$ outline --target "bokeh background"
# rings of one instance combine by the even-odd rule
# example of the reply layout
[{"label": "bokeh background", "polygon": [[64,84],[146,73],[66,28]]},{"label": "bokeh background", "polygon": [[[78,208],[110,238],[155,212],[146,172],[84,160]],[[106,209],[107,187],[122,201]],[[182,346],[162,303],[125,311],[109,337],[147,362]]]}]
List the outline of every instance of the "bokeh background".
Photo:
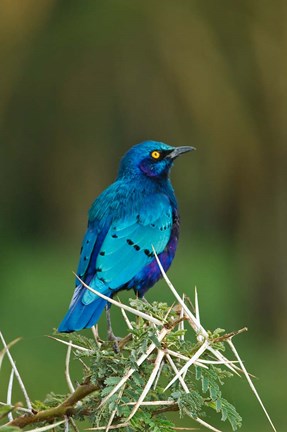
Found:
[{"label": "bokeh background", "polygon": [[[48,391],[65,392],[64,366],[65,348],[45,337],[61,320],[72,295],[74,279],[72,271],[76,269],[80,244],[85,230],[87,211],[92,201],[115,177],[120,156],[133,144],[148,139],[160,140],[172,145],[194,145],[197,151],[178,160],[171,176],[181,208],[182,232],[178,254],[169,275],[179,291],[193,296],[194,285],[198,287],[203,325],[209,328],[223,327],[229,331],[248,325],[249,333],[238,336],[236,342],[247,367],[257,376],[256,385],[279,431],[286,425],[286,347],[287,205],[287,127],[287,3],[283,0],[269,1],[243,0],[239,2],[205,0],[123,1],[0,0],[0,127],[1,261],[0,328],[8,342],[19,335],[24,338],[12,351],[32,399],[43,399]],[[247,383],[236,378],[224,388],[227,396],[244,417],[242,431],[254,432],[271,430]],[[167,287],[161,281],[148,295],[149,299],[172,300]],[[1,399],[5,393],[10,368],[6,359],[6,376],[1,376],[0,388]],[[113,310],[114,319],[124,335],[125,329],[117,311]],[[105,334],[105,322],[101,320],[101,333]],[[220,425],[227,431],[229,425]]]}]

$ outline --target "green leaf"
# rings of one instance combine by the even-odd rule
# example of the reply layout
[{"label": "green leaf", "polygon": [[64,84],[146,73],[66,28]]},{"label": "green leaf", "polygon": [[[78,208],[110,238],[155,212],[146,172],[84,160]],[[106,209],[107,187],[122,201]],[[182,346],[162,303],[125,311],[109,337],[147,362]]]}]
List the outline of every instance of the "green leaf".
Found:
[{"label": "green leaf", "polygon": [[14,407],[10,405],[1,405],[0,408],[0,419],[1,419],[7,416],[7,414],[14,410]]},{"label": "green leaf", "polygon": [[202,389],[203,393],[206,393],[209,389],[210,398],[214,401],[221,396],[221,393],[220,388],[218,382],[218,373],[219,367],[216,371],[212,365],[207,369],[202,369],[201,373]]},{"label": "green leaf", "polygon": [[198,417],[204,404],[204,400],[202,396],[196,391],[192,391],[189,393],[184,393],[179,391],[177,392],[173,392],[171,396],[177,403],[179,408],[180,414],[182,416],[185,414],[193,418]]},{"label": "green leaf", "polygon": [[154,331],[150,331],[149,333],[148,331],[148,336],[150,340],[154,343],[157,348],[161,348],[161,344],[158,339],[156,333]]},{"label": "green leaf", "polygon": [[112,376],[113,377],[109,377],[104,380],[106,381],[104,381],[107,386],[115,386],[121,381],[122,377]]},{"label": "green leaf", "polygon": [[19,428],[14,426],[2,426],[1,428],[1,432],[20,432],[22,429]]},{"label": "green leaf", "polygon": [[226,400],[222,398],[221,401],[221,408],[220,410],[222,414],[221,420],[224,421],[228,420],[234,432],[236,430],[242,425],[242,419],[241,417],[236,410],[235,407]]}]

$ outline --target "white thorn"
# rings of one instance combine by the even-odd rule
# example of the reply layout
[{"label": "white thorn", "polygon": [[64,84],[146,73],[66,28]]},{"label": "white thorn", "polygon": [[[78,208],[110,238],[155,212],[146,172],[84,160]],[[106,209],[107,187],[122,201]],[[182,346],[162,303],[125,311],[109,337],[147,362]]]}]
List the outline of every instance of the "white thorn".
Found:
[{"label": "white thorn", "polygon": [[195,315],[199,323],[200,326],[200,314],[199,310],[198,295],[196,285],[195,288]]},{"label": "white thorn", "polygon": [[98,324],[97,324],[93,326],[92,325],[91,330],[93,334],[93,336],[98,347],[102,346],[101,345],[101,343],[99,341],[100,338],[99,337]]},{"label": "white thorn", "polygon": [[[111,428],[112,423],[117,412],[117,405],[116,407],[112,412],[110,418],[106,427],[106,428],[105,432],[108,432]],[[119,402],[121,398],[125,388],[126,383],[121,389],[118,396],[118,400]]]},{"label": "white thorn", "polygon": [[227,368],[228,368],[235,374],[240,377],[240,375],[236,370],[234,366],[230,364],[231,362],[226,358],[217,350],[216,351],[213,347],[209,346],[208,349],[212,354],[225,364]]},{"label": "white thorn", "polygon": [[[184,314],[184,310],[181,306],[180,314],[179,318],[183,320],[180,322],[178,327],[180,331],[181,330],[184,331],[184,319],[183,321]],[[179,336],[179,339],[182,341],[184,341],[185,337],[185,334],[183,334]],[[182,297],[182,301],[184,302],[185,296],[183,293]]]},{"label": "white thorn", "polygon": [[70,377],[70,363],[71,351],[72,347],[71,345],[71,341],[69,341],[69,345],[68,345],[66,357],[65,364],[65,375],[68,387],[71,393],[73,393],[75,390],[74,385],[73,387],[72,381]]},{"label": "white thorn", "polygon": [[175,376],[169,383],[165,388],[164,391],[166,391],[179,377],[181,375],[199,358],[208,347],[209,345],[209,341],[206,340],[204,343],[189,360]]},{"label": "white thorn", "polygon": [[28,409],[32,412],[32,407],[31,402],[23,382],[17,368],[13,359],[10,353],[9,349],[1,332],[0,333],[0,337],[4,346],[6,350],[6,352],[12,367],[14,369],[15,375],[18,381],[20,387],[22,391],[25,398]]},{"label": "white thorn", "polygon": [[[173,401],[169,400],[162,401],[160,400],[158,401],[143,401],[141,404],[141,406],[159,406],[163,405],[166,406],[170,405],[174,405],[177,404]],[[132,406],[136,405],[137,402],[128,402],[121,405],[125,406]]]},{"label": "white thorn", "polygon": [[49,425],[37,428],[27,431],[28,432],[44,432],[48,430],[56,428],[56,427],[61,425],[61,424],[65,423],[65,420],[63,420],[56,423],[50,424]]},{"label": "white thorn", "polygon": [[86,348],[79,345],[73,344],[75,343],[68,342],[52,336],[48,336],[49,338],[57,341],[65,345],[70,346],[76,349],[87,352],[92,352],[92,350]]},{"label": "white thorn", "polygon": [[[135,371],[137,369],[131,368],[130,368],[127,372],[122,378],[121,380],[113,389],[101,402],[98,408],[98,409],[102,407],[110,398],[110,397],[118,391],[129,378]],[[155,343],[151,343],[146,352],[146,353],[142,354],[138,360],[136,362],[137,366],[140,366],[153,351],[156,347]],[[158,336],[158,341],[161,342],[161,341],[166,335],[169,331],[169,330],[164,327],[160,332]]]},{"label": "white thorn", "polygon": [[209,429],[216,432],[222,432],[222,431],[214,427],[208,423],[197,417],[198,418],[193,419],[204,426]]},{"label": "white thorn", "polygon": [[[15,372],[13,368],[12,368],[9,380],[7,394],[7,405],[12,405],[12,392],[13,386],[14,374]],[[8,415],[8,419],[9,421],[13,421],[13,417],[12,412],[9,412]]]},{"label": "white thorn", "polygon": [[105,295],[94,289],[89,286],[74,273],[77,278],[85,288],[86,288],[93,293],[114,305],[115,305],[132,313],[135,315],[142,317],[144,319],[154,323],[154,324],[162,326],[164,323],[157,319],[143,312],[137,310],[129,306],[119,302]]},{"label": "white thorn", "polygon": [[65,421],[64,430],[65,432],[69,432],[69,420],[68,416],[65,416]]},{"label": "white thorn", "polygon": [[197,319],[189,309],[185,303],[184,303],[169,279],[166,274],[157,255],[154,247],[152,246],[153,251],[157,262],[163,276],[167,284],[178,301],[183,308],[185,312],[189,319],[191,325],[195,331],[199,333],[199,332],[203,334],[203,336],[208,337],[208,334],[204,328],[199,324]]},{"label": "white thorn", "polygon": [[[120,423],[122,424],[112,425],[110,426],[110,430],[114,429],[118,429],[123,428],[129,426],[129,423]],[[106,426],[99,426],[101,427],[96,427],[84,429],[89,431],[92,430],[105,430],[106,428]],[[29,430],[28,432],[30,432]]]},{"label": "white thorn", "polygon": [[254,393],[264,412],[273,430],[276,432],[276,429],[264,405],[252,381],[240,357],[231,339],[228,339],[227,341],[236,357],[237,358],[243,372],[249,384],[249,385]]},{"label": "white thorn", "polygon": [[[179,372],[177,368],[170,355],[166,353],[166,357],[175,373],[178,374],[179,374]],[[186,393],[190,393],[190,392],[182,376],[180,374],[179,376],[179,380],[182,386]]]},{"label": "white thorn", "polygon": [[162,361],[164,356],[164,351],[160,350],[158,350],[157,358],[156,359],[154,363],[154,368],[142,392],[137,402],[131,412],[127,420],[128,421],[130,421],[133,416],[134,416],[142,402],[145,398],[153,383],[157,375]]},{"label": "white thorn", "polygon": [[[121,307],[121,312],[126,323],[128,328],[131,330],[133,330],[133,327],[124,309],[122,308]],[[118,298],[119,303],[123,303],[119,300]]]}]

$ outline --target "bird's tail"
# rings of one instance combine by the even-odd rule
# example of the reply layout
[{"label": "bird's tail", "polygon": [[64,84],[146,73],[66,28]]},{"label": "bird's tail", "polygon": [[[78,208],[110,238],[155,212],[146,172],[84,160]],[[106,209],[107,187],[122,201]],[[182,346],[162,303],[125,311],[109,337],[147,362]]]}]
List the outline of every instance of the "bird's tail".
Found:
[{"label": "bird's tail", "polygon": [[69,309],[67,313],[59,326],[58,331],[61,332],[66,332],[66,333],[80,330],[85,328],[89,328],[97,323],[106,305],[107,301],[95,295],[93,300],[87,304],[84,297],[86,289],[81,286],[77,287]]}]

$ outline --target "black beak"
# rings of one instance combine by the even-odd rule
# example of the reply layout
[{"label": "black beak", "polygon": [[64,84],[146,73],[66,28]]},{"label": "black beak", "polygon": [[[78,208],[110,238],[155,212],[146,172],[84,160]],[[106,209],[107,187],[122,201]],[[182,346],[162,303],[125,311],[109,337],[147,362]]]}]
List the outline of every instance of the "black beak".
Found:
[{"label": "black beak", "polygon": [[168,154],[167,158],[171,159],[175,159],[176,158],[182,154],[195,150],[196,150],[196,148],[188,146],[182,146],[180,147],[176,147],[172,152]]}]

